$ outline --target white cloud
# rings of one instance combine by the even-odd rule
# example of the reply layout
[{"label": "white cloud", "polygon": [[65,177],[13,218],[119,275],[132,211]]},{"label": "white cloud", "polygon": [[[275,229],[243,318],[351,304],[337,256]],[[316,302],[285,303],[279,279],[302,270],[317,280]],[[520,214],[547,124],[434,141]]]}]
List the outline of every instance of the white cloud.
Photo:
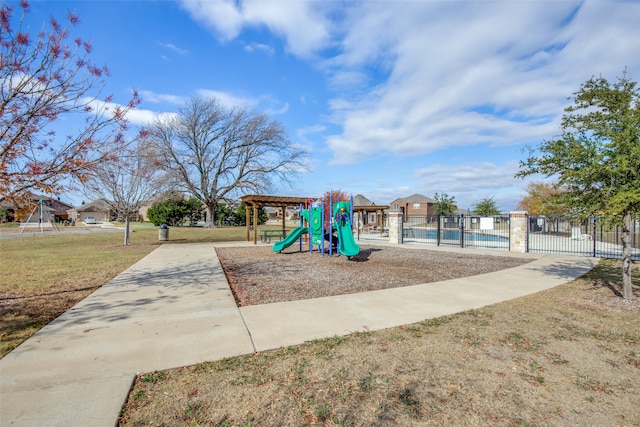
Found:
[{"label": "white cloud", "polygon": [[201,23],[213,31],[224,40],[228,41],[236,38],[245,27],[259,27],[264,26],[285,39],[289,51],[299,56],[309,56],[319,49],[324,48],[329,42],[329,22],[322,9],[325,5],[320,2],[298,1],[244,0],[222,0],[218,1],[198,0],[182,0],[181,4],[189,12],[193,19]]},{"label": "white cloud", "polygon": [[167,103],[177,105],[181,105],[188,101],[186,97],[169,94],[161,94],[146,90],[140,90],[139,93],[141,98],[143,102],[158,103]]},{"label": "white cloud", "polygon": [[415,188],[424,190],[428,189],[427,196],[432,197],[436,193],[446,193],[455,197],[458,204],[461,208],[469,208],[475,203],[485,197],[494,197],[499,207],[506,211],[513,210],[521,199],[528,181],[514,178],[514,176],[518,170],[518,163],[514,161],[508,161],[500,166],[490,162],[479,162],[470,164],[450,165],[438,164],[415,170],[411,177],[416,181]]},{"label": "white cloud", "polygon": [[133,109],[127,113],[126,117],[129,123],[141,126],[146,126],[152,124],[157,117],[158,117],[158,113],[145,109]]},{"label": "white cloud", "polygon": [[306,138],[308,135],[318,133],[325,131],[326,127],[325,126],[316,124],[317,125],[314,125],[298,129],[296,132],[297,136],[301,138]]},{"label": "white cloud", "polygon": [[244,50],[251,53],[256,52],[256,51],[265,53],[269,54],[273,54],[274,50],[271,46],[261,43],[252,42],[252,43],[245,45]]},{"label": "white cloud", "polygon": [[206,98],[215,98],[223,106],[228,108],[239,107],[246,107],[250,108],[255,106],[260,102],[256,99],[255,99],[226,92],[208,89],[197,89],[197,95]]},{"label": "white cloud", "polygon": [[331,82],[362,83],[370,85],[367,93],[349,92],[330,101],[334,122],[342,131],[327,138],[327,145],[335,154],[334,163],[362,161],[382,153],[413,156],[451,147],[481,144],[496,146],[536,142],[554,135],[559,131],[559,119],[570,95],[591,75],[600,73],[613,80],[627,66],[637,72],[640,68],[640,28],[634,20],[640,12],[640,5],[632,2],[569,2],[401,2],[391,9],[386,2],[362,2],[348,12],[345,22],[340,54],[324,63]]},{"label": "white cloud", "polygon": [[180,3],[189,12],[193,19],[214,30],[219,36],[225,40],[230,40],[236,37],[242,28],[244,19],[242,16],[242,12],[236,5],[235,1],[231,0],[212,1],[198,0],[185,0]]},{"label": "white cloud", "polygon": [[[164,115],[170,115],[174,113],[155,112],[147,109],[133,108],[126,112],[125,117],[129,124],[140,126],[146,126],[151,124],[155,119]],[[106,102],[93,98],[83,98],[81,101],[92,109],[92,114],[104,117],[112,117],[117,109],[125,109],[125,106],[114,102]]]},{"label": "white cloud", "polygon": [[189,51],[185,49],[183,49],[171,43],[158,43],[162,46],[182,56],[188,55]]},{"label": "white cloud", "polygon": [[289,104],[287,103],[282,104],[282,105],[275,109],[272,108],[265,110],[265,113],[269,115],[281,115],[285,113],[289,110]]}]

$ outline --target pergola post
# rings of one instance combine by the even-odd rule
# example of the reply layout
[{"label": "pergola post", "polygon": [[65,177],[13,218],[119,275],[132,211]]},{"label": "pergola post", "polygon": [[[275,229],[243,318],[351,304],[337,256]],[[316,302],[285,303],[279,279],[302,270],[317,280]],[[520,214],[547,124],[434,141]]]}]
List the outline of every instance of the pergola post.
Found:
[{"label": "pergola post", "polygon": [[250,218],[251,214],[249,208],[250,210],[250,205],[245,205],[245,211],[246,237],[246,241],[249,242],[250,240]]},{"label": "pergola post", "polygon": [[257,227],[258,223],[257,219],[258,215],[258,210],[257,205],[254,204],[253,207],[253,215],[254,241],[254,245],[257,244]]}]

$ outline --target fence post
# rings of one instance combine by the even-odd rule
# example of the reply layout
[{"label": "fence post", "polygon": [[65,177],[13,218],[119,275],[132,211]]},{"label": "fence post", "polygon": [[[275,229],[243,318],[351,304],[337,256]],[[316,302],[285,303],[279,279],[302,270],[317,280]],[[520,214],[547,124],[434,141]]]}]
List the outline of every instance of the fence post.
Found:
[{"label": "fence post", "polygon": [[593,257],[595,258],[597,254],[597,221],[596,217],[592,217],[593,227],[593,239],[592,237],[593,243]]},{"label": "fence post", "polygon": [[510,232],[509,251],[524,253],[528,252],[527,235],[528,226],[527,222],[528,214],[524,211],[514,211],[510,213]]},{"label": "fence post", "polygon": [[389,242],[395,244],[403,244],[403,216],[402,212],[398,210],[388,212],[389,239]]}]

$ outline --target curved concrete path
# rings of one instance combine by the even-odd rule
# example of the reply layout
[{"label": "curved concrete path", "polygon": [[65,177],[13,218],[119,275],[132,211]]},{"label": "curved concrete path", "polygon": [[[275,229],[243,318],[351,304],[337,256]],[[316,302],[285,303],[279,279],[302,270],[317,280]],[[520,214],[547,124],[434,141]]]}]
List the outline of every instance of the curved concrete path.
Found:
[{"label": "curved concrete path", "polygon": [[[0,361],[0,426],[114,426],[135,374],[177,367],[295,344],[318,338],[397,326],[487,305],[547,289],[569,281],[589,271],[598,261],[591,258],[486,252],[495,255],[531,257],[532,262],[519,267],[467,278],[401,288],[309,300],[246,307],[238,309],[214,250],[215,244],[164,244],[41,330]],[[424,246],[430,250],[439,250],[431,246]]]}]

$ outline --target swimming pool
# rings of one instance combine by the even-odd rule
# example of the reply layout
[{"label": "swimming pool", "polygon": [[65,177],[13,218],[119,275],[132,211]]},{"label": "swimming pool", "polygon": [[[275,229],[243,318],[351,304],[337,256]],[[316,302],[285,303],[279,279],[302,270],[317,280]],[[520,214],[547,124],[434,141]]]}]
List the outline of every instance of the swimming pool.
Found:
[{"label": "swimming pool", "polygon": [[[486,234],[481,232],[471,231],[464,231],[464,238],[465,242],[471,242],[475,241],[480,242],[498,242],[508,244],[510,238],[493,234]],[[437,240],[438,236],[438,230],[433,229],[413,228],[404,228],[404,237],[409,239],[430,240]],[[460,230],[456,229],[452,230],[446,229],[441,231],[441,241],[445,240],[460,241]]]}]

